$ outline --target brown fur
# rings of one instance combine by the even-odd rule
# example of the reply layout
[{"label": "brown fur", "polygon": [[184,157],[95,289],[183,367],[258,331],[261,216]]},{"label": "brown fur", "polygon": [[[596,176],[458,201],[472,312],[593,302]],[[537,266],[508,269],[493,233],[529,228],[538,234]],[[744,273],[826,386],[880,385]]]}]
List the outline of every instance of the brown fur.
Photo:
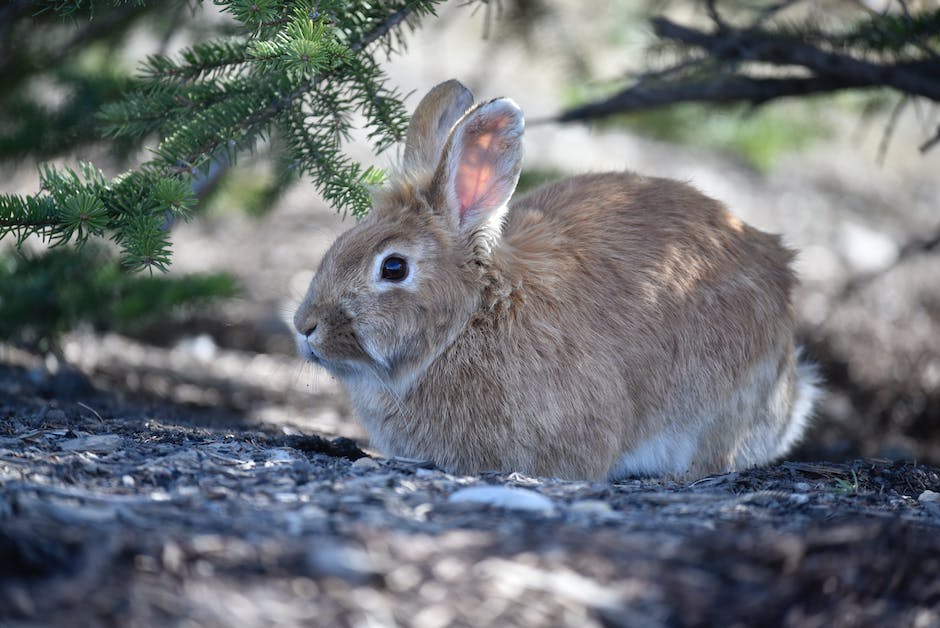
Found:
[{"label": "brown fur", "polygon": [[[304,351],[342,379],[376,446],[387,454],[432,460],[449,471],[465,473],[493,470],[593,479],[638,472],[680,474],[714,473],[765,462],[779,454],[800,432],[794,405],[799,395],[813,395],[808,372],[798,373],[793,337],[791,252],[775,237],[743,224],[716,202],[683,183],[623,173],[585,175],[551,183],[515,201],[508,212],[485,199],[454,210],[453,171],[491,133],[499,140],[499,153],[479,180],[492,185],[494,198],[515,185],[521,151],[521,113],[513,136],[514,114],[508,101],[493,101],[473,109],[457,122],[446,145],[408,160],[408,171],[376,195],[374,210],[367,219],[339,238],[326,256],[294,320],[302,336],[315,326]],[[376,283],[374,266],[384,248],[407,255],[416,283],[406,287]],[[413,125],[436,128],[428,119],[447,115],[446,96],[438,92],[434,101],[420,104]],[[635,451],[638,463],[620,462]]]}]

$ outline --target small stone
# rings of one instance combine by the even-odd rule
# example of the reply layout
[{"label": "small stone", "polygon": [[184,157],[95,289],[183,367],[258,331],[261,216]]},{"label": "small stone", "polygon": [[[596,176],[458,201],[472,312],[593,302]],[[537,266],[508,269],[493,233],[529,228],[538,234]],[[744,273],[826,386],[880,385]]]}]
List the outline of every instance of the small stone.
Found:
[{"label": "small stone", "polygon": [[333,543],[317,543],[311,547],[307,555],[307,563],[313,575],[320,576],[334,576],[358,584],[364,584],[381,575],[381,571],[368,554],[360,549],[351,546]]},{"label": "small stone", "polygon": [[181,547],[171,539],[165,543],[162,549],[162,553],[161,557],[163,566],[171,573],[176,574],[180,573],[185,561],[185,555]]},{"label": "small stone", "polygon": [[811,490],[811,484],[804,482],[798,482],[793,485],[794,490],[801,492],[807,492]]},{"label": "small stone", "polygon": [[122,437],[115,434],[107,434],[103,435],[94,435],[75,438],[64,441],[60,444],[60,448],[64,451],[81,451],[99,454],[112,452],[121,447],[123,443]]},{"label": "small stone", "polygon": [[918,501],[922,503],[936,503],[940,502],[940,493],[930,490],[925,490],[918,496]]},{"label": "small stone", "polygon": [[64,411],[58,408],[51,408],[43,415],[43,419],[47,422],[57,424],[65,422],[67,420],[67,416]]},{"label": "small stone", "polygon": [[594,516],[608,517],[612,515],[614,511],[608,503],[600,500],[583,500],[571,504],[570,509],[572,513]]},{"label": "small stone", "polygon": [[889,266],[897,257],[899,253],[899,247],[893,240],[882,232],[867,225],[849,222],[845,222],[838,236],[838,245],[847,261],[859,272],[876,272]]},{"label": "small stone", "polygon": [[529,489],[498,486],[475,486],[461,489],[450,495],[448,502],[453,503],[476,504],[516,510],[536,511],[549,513],[554,511],[553,501],[541,494]]},{"label": "small stone", "polygon": [[356,460],[352,463],[352,468],[359,470],[376,470],[381,466],[373,459],[368,457],[364,457]]}]

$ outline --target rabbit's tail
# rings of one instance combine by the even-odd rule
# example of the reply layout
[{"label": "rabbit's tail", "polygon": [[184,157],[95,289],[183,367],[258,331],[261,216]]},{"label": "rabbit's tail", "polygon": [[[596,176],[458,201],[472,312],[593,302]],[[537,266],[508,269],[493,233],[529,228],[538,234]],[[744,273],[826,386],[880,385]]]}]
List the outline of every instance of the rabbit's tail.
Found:
[{"label": "rabbit's tail", "polygon": [[778,450],[778,455],[784,455],[801,439],[813,415],[814,408],[822,392],[821,385],[821,377],[816,364],[807,360],[803,354],[802,348],[798,348],[797,353],[796,385],[795,396],[791,407],[789,420]]}]

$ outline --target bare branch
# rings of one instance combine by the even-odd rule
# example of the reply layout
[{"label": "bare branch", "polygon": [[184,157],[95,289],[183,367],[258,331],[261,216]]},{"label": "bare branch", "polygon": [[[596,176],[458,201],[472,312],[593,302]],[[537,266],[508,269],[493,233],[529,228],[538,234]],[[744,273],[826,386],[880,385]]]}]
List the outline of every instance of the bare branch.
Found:
[{"label": "bare branch", "polygon": [[922,154],[927,152],[930,150],[940,142],[940,126],[938,126],[936,131],[934,135],[919,147],[919,150]]},{"label": "bare branch", "polygon": [[903,96],[896,104],[893,108],[879,144],[876,161],[879,165],[883,165],[887,152],[889,146],[901,114],[912,99],[908,96]]},{"label": "bare branch", "polygon": [[[663,16],[651,20],[657,36],[708,52],[708,58],[686,60],[662,71],[640,75],[634,84],[611,97],[564,111],[553,119],[560,122],[588,119],[690,101],[717,103],[746,102],[759,105],[777,98],[835,91],[850,88],[889,86],[908,96],[921,96],[940,103],[940,63],[932,58],[901,62],[880,62],[817,46],[795,36],[777,33],[753,27],[738,31],[724,24],[712,33],[676,24]],[[741,73],[719,74],[709,78],[689,78],[688,69],[710,63],[735,65],[749,62],[758,62],[780,67],[799,66],[808,71],[809,77],[758,78]],[[939,139],[924,146],[930,148]],[[720,20],[715,11],[712,17]]]},{"label": "bare branch", "polygon": [[557,116],[554,120],[558,122],[567,122],[597,118],[614,114],[637,111],[684,102],[707,102],[719,104],[743,102],[759,105],[777,98],[833,91],[839,89],[865,86],[865,83],[857,83],[846,79],[810,78],[759,79],[739,76],[723,76],[710,81],[671,83],[660,86],[644,86],[640,84],[630,87],[607,99],[590,103],[570,109]]},{"label": "bare branch", "polygon": [[940,101],[940,83],[936,79],[940,65],[933,61],[882,64],[819,48],[796,39],[759,29],[726,33],[707,33],[677,24],[666,18],[658,17],[651,21],[657,36],[678,41],[701,48],[723,59],[742,61],[759,61],[783,66],[792,65],[805,67],[816,75],[849,80],[860,84],[889,86],[908,94],[923,96],[935,101]]}]

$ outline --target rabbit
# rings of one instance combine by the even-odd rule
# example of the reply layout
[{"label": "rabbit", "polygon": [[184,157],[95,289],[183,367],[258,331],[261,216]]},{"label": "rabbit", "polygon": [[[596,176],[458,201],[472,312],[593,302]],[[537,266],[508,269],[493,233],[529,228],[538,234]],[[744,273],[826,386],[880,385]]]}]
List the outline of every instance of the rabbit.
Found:
[{"label": "rabbit", "polygon": [[420,102],[408,127],[400,171],[375,192],[371,214],[338,238],[323,259],[294,318],[300,353],[342,381],[375,449],[386,455],[431,461],[449,473],[512,472],[577,480],[615,480],[635,476],[698,477],[767,463],[785,454],[804,432],[818,389],[814,367],[800,359],[794,340],[792,252],[777,237],[748,226],[728,212],[723,205],[681,182],[624,172],[580,175],[549,183],[509,203],[519,179],[523,149],[524,114],[512,100],[503,97],[476,105],[467,87],[452,79],[433,88]]}]

